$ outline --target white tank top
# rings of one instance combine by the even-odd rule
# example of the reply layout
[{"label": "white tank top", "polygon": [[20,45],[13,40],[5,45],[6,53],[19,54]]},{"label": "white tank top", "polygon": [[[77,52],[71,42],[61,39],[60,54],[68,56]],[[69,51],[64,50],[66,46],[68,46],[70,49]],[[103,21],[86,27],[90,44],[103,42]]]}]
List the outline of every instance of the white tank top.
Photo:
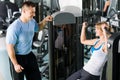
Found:
[{"label": "white tank top", "polygon": [[99,76],[100,74],[101,76],[102,70],[104,65],[107,60],[107,54],[103,52],[102,47],[103,49],[103,45],[102,44],[101,48],[98,49],[93,51],[92,55],[90,59],[87,64],[83,67],[84,70],[93,75]]}]

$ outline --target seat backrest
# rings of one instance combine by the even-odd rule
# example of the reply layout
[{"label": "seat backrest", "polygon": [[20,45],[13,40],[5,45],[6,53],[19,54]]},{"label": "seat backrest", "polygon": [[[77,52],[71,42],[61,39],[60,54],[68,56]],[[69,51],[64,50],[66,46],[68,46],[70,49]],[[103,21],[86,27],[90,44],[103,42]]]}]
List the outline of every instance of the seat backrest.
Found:
[{"label": "seat backrest", "polygon": [[60,11],[71,12],[69,13],[75,14],[73,15],[77,17],[82,16],[82,0],[58,0],[60,9]]},{"label": "seat backrest", "polygon": [[40,32],[39,30],[38,36],[38,40],[42,41],[40,40],[42,40],[43,33],[42,29]]},{"label": "seat backrest", "polygon": [[61,11],[64,7],[69,6],[73,6],[78,7],[81,11],[82,9],[82,0],[58,0],[60,8]]},{"label": "seat backrest", "polygon": [[82,14],[82,0],[52,0],[52,6],[51,4],[52,8],[53,9],[57,11],[63,11],[72,13],[76,16],[81,16]]},{"label": "seat backrest", "polygon": [[48,30],[46,29],[42,29],[44,30],[39,31],[38,36],[38,40],[40,41],[44,41],[46,36],[47,36],[48,32]]}]

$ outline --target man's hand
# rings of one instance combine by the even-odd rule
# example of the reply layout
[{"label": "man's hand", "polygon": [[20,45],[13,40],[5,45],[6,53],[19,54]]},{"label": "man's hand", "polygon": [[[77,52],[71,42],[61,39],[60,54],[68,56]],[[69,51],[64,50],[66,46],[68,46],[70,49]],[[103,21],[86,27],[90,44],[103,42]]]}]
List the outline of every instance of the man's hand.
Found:
[{"label": "man's hand", "polygon": [[23,71],[24,69],[21,65],[17,64],[13,66],[15,67],[14,68],[17,73],[19,73]]},{"label": "man's hand", "polygon": [[46,17],[39,23],[40,29],[40,30],[43,29],[48,21],[52,21],[52,16],[48,16]]},{"label": "man's hand", "polygon": [[48,21],[52,21],[52,16],[49,15],[43,19],[43,21],[48,22]]}]

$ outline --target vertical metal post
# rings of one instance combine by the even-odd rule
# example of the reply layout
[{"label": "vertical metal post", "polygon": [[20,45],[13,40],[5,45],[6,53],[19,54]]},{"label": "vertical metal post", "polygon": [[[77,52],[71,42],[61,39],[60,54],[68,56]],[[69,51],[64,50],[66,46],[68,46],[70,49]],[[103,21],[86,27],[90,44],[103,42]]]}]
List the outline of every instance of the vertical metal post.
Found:
[{"label": "vertical metal post", "polygon": [[39,10],[40,16],[40,21],[44,20],[43,19],[43,0],[41,0],[39,4],[40,8],[40,12]]},{"label": "vertical metal post", "polygon": [[76,54],[76,60],[77,58],[76,63],[77,69],[78,71],[81,67],[82,68],[84,61],[84,55],[83,51],[84,49],[82,44],[80,44],[80,34],[79,36],[81,29],[81,25],[80,25],[82,22],[82,18],[78,17],[76,19],[76,35],[77,33],[76,38],[76,44],[77,42],[76,47],[77,47]]},{"label": "vertical metal post", "polygon": [[51,22],[48,22],[48,47],[49,61],[49,80],[54,80],[53,77],[54,73],[53,72],[54,65],[53,67],[53,56],[54,52],[53,49],[54,51],[53,46],[53,42],[52,44],[53,40],[53,25],[51,25]]}]

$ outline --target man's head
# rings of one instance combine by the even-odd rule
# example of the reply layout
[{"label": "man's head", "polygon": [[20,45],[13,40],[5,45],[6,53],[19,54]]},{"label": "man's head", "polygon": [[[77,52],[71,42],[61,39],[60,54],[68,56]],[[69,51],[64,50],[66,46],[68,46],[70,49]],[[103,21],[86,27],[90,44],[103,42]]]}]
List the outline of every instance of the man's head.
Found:
[{"label": "man's head", "polygon": [[23,16],[28,19],[32,19],[35,15],[35,4],[34,3],[30,1],[27,1],[22,4],[21,12],[22,16]]}]

